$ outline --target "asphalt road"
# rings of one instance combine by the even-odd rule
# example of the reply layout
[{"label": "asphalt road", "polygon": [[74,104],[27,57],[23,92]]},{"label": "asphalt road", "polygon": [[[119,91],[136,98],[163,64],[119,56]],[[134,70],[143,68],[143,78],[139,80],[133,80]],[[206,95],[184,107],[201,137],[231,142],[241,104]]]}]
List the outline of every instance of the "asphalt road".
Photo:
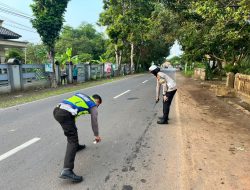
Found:
[{"label": "asphalt road", "polygon": [[83,176],[84,180],[82,183],[76,184],[63,180],[58,177],[63,165],[63,161],[66,147],[66,139],[60,126],[54,119],[52,113],[55,105],[63,99],[75,94],[70,93],[2,110],[0,110],[0,190],[10,190],[71,189],[81,189],[97,190],[122,189],[126,190],[135,189],[160,189],[164,190],[180,188],[180,172],[178,155],[179,153],[177,145],[178,133],[177,129],[178,119],[177,109],[175,99],[173,102],[170,115],[171,119],[169,125],[160,126],[156,124],[157,116],[161,115],[162,104],[160,103],[154,108],[155,88],[155,79],[152,75],[146,74],[130,77],[127,79],[94,87],[80,91],[89,95],[96,93],[101,95],[103,99],[103,103],[99,108],[99,125],[102,142],[99,144],[92,144],[94,138],[90,122],[90,116],[82,116],[77,121],[79,140],[81,144],[86,144],[87,148],[77,154],[75,162],[75,173]]}]

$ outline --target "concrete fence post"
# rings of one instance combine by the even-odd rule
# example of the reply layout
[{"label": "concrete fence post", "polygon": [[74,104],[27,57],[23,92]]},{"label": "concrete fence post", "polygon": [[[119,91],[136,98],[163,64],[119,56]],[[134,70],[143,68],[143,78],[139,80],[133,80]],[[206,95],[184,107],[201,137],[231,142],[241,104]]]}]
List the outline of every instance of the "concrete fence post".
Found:
[{"label": "concrete fence post", "polygon": [[71,84],[73,81],[73,65],[71,64],[69,64],[69,68],[68,73],[69,71],[68,76],[68,82]]},{"label": "concrete fence post", "polygon": [[21,80],[20,65],[9,65],[10,82],[11,86],[11,91],[16,91],[21,90],[22,86],[21,84]]},{"label": "concrete fence post", "polygon": [[90,72],[91,74],[90,69],[90,64],[84,64],[85,76],[85,81],[89,81],[90,79],[90,74],[91,76]]},{"label": "concrete fence post", "polygon": [[21,86],[21,90],[24,90],[26,88],[24,86],[26,81],[25,80],[23,77],[23,69],[22,65],[19,65],[19,70],[20,80]]},{"label": "concrete fence post", "polygon": [[87,65],[87,66],[88,80],[92,79],[91,78],[91,64]]},{"label": "concrete fence post", "polygon": [[57,84],[60,84],[60,70],[58,69],[60,69],[59,66],[60,65],[55,65],[55,75]]},{"label": "concrete fence post", "polygon": [[234,88],[237,92],[239,89],[239,78],[240,74],[238,72],[236,75],[235,73],[234,87]]},{"label": "concrete fence post", "polygon": [[230,88],[234,88],[235,77],[234,73],[230,72],[228,74],[227,72],[227,77],[226,86]]}]

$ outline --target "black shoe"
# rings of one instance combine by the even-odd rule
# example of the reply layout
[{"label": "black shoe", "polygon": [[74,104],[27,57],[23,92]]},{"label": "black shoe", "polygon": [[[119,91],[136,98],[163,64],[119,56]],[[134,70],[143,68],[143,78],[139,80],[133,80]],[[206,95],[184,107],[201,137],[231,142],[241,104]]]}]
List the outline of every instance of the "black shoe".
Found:
[{"label": "black shoe", "polygon": [[73,182],[81,182],[83,180],[82,176],[78,176],[70,169],[64,169],[61,173],[59,177],[63,179],[67,179]]},{"label": "black shoe", "polygon": [[82,150],[86,148],[86,145],[80,145],[79,143],[77,150],[77,152]]},{"label": "black shoe", "polygon": [[[162,117],[158,117],[159,120],[163,120],[164,119],[163,115]],[[167,122],[169,119],[170,118],[167,118]]]},{"label": "black shoe", "polygon": [[161,119],[157,121],[157,124],[168,124],[168,121],[163,119]]}]

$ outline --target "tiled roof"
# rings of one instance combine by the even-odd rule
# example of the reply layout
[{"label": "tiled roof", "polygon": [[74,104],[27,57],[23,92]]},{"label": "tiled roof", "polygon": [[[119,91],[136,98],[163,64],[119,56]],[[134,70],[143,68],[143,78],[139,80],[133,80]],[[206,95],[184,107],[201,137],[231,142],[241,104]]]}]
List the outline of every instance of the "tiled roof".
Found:
[{"label": "tiled roof", "polygon": [[9,30],[1,26],[0,27],[0,39],[17,39],[21,37],[22,36]]}]

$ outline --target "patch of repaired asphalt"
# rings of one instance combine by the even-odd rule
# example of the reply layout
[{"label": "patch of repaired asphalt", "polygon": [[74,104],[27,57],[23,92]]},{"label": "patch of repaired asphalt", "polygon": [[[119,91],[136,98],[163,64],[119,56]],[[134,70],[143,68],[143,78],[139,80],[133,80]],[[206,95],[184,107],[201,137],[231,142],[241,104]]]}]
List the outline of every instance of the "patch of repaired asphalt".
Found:
[{"label": "patch of repaired asphalt", "polygon": [[127,98],[127,100],[135,100],[140,98],[134,97],[129,97],[131,98]]},{"label": "patch of repaired asphalt", "polygon": [[110,179],[110,175],[107,175],[105,178],[105,183]]}]

